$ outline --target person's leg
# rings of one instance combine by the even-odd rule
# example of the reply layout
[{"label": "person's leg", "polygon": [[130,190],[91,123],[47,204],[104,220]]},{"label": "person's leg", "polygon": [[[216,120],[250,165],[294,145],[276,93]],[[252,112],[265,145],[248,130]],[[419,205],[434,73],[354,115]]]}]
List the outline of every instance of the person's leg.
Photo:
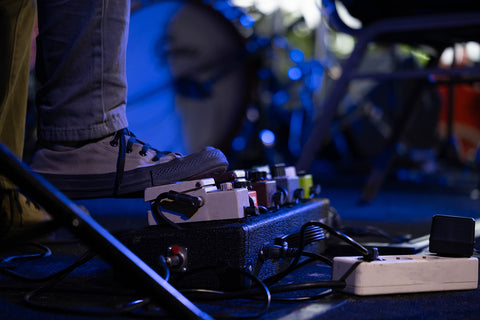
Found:
[{"label": "person's leg", "polygon": [[126,107],[126,61],[125,57],[129,18],[129,0],[39,0],[39,35],[37,45],[37,74],[41,87],[38,93],[39,123],[38,135],[43,148],[36,152],[32,161],[32,168],[42,174],[70,198],[84,198],[140,195],[147,187],[183,180],[209,177],[226,169],[228,165],[226,158],[218,149],[210,148],[184,157],[178,154],[158,151],[138,140],[127,130]]},{"label": "person's leg", "polygon": [[130,0],[38,0],[39,34],[37,41],[37,51],[36,74],[41,85],[37,95],[37,104],[39,116],[38,136],[40,141],[55,142],[84,141],[102,138],[128,126],[125,109],[127,84],[125,67],[129,17],[130,13]]},{"label": "person's leg", "polygon": [[[0,0],[0,39],[1,43],[0,58],[0,141],[21,159],[23,154],[25,127],[25,121],[27,105],[31,47],[33,31],[36,13],[35,2],[31,0]],[[6,187],[9,183],[4,180],[0,180],[0,186]]]},{"label": "person's leg", "polygon": [[[0,141],[7,147],[21,160],[23,153],[29,77],[31,44],[36,13],[35,0],[0,0],[0,129]],[[17,231],[25,231],[41,222],[50,220],[48,214],[35,205],[17,191],[17,186],[0,175],[0,239]]]}]

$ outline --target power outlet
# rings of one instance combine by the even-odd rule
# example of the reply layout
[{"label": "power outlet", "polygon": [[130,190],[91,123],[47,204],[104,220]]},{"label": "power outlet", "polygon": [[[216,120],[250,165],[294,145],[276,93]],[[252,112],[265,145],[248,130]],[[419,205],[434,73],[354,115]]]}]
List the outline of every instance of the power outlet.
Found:
[{"label": "power outlet", "polygon": [[[346,286],[342,291],[359,295],[374,295],[419,292],[424,292],[477,289],[478,283],[478,258],[462,258],[444,257],[423,254],[425,255],[408,255],[380,256],[378,260],[369,262],[361,261],[351,273],[345,278]],[[352,266],[360,261],[361,257],[334,257],[332,280],[340,280]]]}]

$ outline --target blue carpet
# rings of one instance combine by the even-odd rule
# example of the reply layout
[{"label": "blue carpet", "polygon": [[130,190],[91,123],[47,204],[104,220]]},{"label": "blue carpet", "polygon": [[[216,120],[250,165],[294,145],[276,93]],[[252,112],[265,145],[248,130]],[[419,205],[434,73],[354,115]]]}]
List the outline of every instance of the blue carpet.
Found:
[{"label": "blue carpet", "polygon": [[[443,185],[438,183],[438,177],[418,181],[393,179],[389,180],[370,204],[358,205],[362,183],[359,177],[336,175],[335,180],[325,174],[320,181],[322,188],[321,197],[329,199],[331,206],[336,209],[343,225],[360,227],[370,225],[381,227],[391,234],[420,236],[428,233],[432,217],[436,214],[452,215],[476,218],[480,216],[480,200],[471,198],[469,193],[477,177],[459,172],[457,179],[445,178]],[[336,292],[311,301],[282,302],[273,301],[267,313],[258,318],[263,320],[284,319],[399,319],[475,319],[480,313],[480,290],[406,294],[382,296],[362,297]],[[138,295],[127,295],[132,289],[122,281],[129,278],[111,271],[110,266],[97,257],[77,270],[51,291],[49,302],[57,302],[66,306],[79,305],[95,306],[100,309],[129,301]],[[54,319],[58,320],[75,319],[143,319],[147,316],[134,313],[107,315],[83,314],[73,311],[40,310],[25,304],[22,300],[25,293],[35,288],[37,284],[25,283],[1,274],[0,315],[1,319]],[[146,220],[146,212],[149,206],[140,199],[98,199],[76,201],[88,209],[93,217],[105,227],[113,232],[144,227]],[[33,276],[58,270],[74,261],[85,248],[77,242],[50,241],[53,253],[50,257],[24,263],[16,262],[17,271]],[[251,315],[261,310],[263,302],[259,300],[244,300],[224,301],[208,302],[194,301],[200,308],[210,314],[227,317]],[[281,283],[302,283],[330,279],[330,269],[323,264],[315,263],[295,271]],[[293,293],[293,297],[321,294],[321,290]],[[155,310],[158,319],[172,319],[171,315]],[[87,291],[98,290],[95,294],[82,295],[81,287]],[[59,239],[64,234],[58,233]],[[72,286],[77,289],[72,293]]]}]

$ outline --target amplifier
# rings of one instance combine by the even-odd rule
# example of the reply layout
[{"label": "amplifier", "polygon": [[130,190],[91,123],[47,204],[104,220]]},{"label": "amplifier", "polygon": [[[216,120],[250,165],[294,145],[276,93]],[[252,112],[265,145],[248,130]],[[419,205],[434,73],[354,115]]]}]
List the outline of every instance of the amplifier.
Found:
[{"label": "amplifier", "polygon": [[[242,219],[199,222],[184,224],[178,229],[168,225],[154,225],[141,229],[133,231],[118,237],[124,244],[156,271],[162,274],[162,257],[169,259],[170,264],[176,257],[176,264],[171,267],[170,281],[175,287],[182,288],[234,289],[247,287],[249,279],[239,272],[231,272],[231,268],[251,272],[256,268],[260,251],[266,245],[274,245],[280,239],[298,239],[297,235],[304,224],[310,221],[319,221],[328,224],[330,204],[328,199],[314,198],[290,207],[284,207],[274,212],[269,212],[255,216],[248,216]],[[267,261],[258,273],[258,278],[263,279],[276,273],[285,260],[280,259],[275,261]],[[323,230],[320,229],[316,239],[312,244],[317,253],[323,252],[325,244]]]}]

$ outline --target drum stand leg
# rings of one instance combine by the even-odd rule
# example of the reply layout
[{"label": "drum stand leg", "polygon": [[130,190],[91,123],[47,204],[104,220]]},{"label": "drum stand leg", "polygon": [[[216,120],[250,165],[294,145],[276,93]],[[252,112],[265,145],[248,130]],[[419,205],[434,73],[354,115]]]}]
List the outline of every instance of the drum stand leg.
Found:
[{"label": "drum stand leg", "polygon": [[35,173],[25,164],[18,160],[16,156],[6,147],[0,143],[0,173],[20,188],[23,193],[45,209],[59,225],[67,228],[84,243],[114,267],[130,276],[134,277],[140,289],[146,292],[174,316],[179,319],[213,319],[208,315],[199,309],[140,259],[93,219],[40,175]]}]

